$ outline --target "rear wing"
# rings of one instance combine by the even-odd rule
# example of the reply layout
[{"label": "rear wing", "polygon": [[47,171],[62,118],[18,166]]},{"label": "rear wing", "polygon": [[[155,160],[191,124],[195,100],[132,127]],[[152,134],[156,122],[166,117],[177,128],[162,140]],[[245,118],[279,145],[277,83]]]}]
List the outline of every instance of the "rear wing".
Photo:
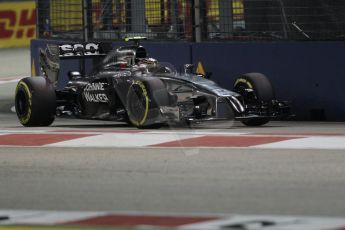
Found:
[{"label": "rear wing", "polygon": [[57,89],[62,89],[67,83],[69,79],[67,74],[72,71],[76,71],[81,72],[82,76],[86,76],[91,73],[94,68],[101,62],[111,48],[111,44],[103,43],[97,43],[91,42],[89,43],[59,43],[45,44],[45,46],[38,49],[38,73],[35,75],[45,76],[55,85]]},{"label": "rear wing", "polygon": [[103,44],[97,43],[75,43],[73,44],[62,44],[58,45],[59,53],[59,58],[78,57],[82,57],[101,56],[105,56],[108,50],[106,50]]}]

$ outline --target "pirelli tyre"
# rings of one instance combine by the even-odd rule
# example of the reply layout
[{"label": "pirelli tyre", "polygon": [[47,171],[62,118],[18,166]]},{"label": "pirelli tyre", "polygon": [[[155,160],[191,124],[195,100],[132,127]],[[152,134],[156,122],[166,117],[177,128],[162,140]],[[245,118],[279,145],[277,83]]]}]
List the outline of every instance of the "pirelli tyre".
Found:
[{"label": "pirelli tyre", "polygon": [[[234,91],[239,93],[243,95],[246,103],[256,103],[258,104],[263,102],[268,103],[275,99],[274,91],[272,86],[268,78],[264,75],[260,73],[247,73],[236,79],[234,86]],[[242,123],[248,126],[260,126],[265,124],[269,122],[271,118],[261,117],[257,117],[259,118],[254,118],[247,120],[242,121]]]},{"label": "pirelli tyre", "polygon": [[135,80],[129,89],[127,96],[127,112],[130,123],[139,128],[159,128],[162,124],[160,121],[160,112],[159,110],[160,106],[169,105],[169,99],[168,92],[163,82],[158,78],[149,78],[145,79]]},{"label": "pirelli tyre", "polygon": [[42,77],[28,77],[20,80],[16,87],[15,96],[15,107],[18,118],[20,122],[23,126],[49,126],[53,122],[55,118],[56,102],[56,98],[55,91],[53,86],[46,78]]}]

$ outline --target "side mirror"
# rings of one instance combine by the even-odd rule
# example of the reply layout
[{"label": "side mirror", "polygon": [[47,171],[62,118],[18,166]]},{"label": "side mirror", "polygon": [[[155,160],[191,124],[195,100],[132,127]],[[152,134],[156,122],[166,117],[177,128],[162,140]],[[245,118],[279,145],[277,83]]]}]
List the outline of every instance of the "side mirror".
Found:
[{"label": "side mirror", "polygon": [[192,64],[185,64],[184,67],[184,73],[187,74],[194,74],[195,72],[195,66]]}]

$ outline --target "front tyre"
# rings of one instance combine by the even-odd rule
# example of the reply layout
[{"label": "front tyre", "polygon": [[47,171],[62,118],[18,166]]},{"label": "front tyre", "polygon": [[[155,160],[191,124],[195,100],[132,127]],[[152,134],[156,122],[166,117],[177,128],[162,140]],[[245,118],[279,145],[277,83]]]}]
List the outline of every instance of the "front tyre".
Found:
[{"label": "front tyre", "polygon": [[[260,73],[248,73],[244,74],[235,81],[234,87],[234,91],[240,94],[244,97],[245,103],[248,105],[255,105],[268,104],[272,102],[275,98],[274,91],[271,83],[268,78],[264,75]],[[258,117],[242,121],[242,123],[248,126],[260,126],[265,124],[269,122],[271,118],[265,117]]]},{"label": "front tyre", "polygon": [[269,122],[271,120],[268,118],[254,118],[244,121],[241,122],[247,126],[261,126]]},{"label": "front tyre", "polygon": [[159,121],[160,117],[160,112],[159,110],[160,106],[169,105],[169,100],[168,93],[164,84],[160,79],[156,78],[152,78],[145,80],[137,80],[133,82],[129,89],[127,96],[127,112],[130,123],[139,128],[158,128],[162,125]]},{"label": "front tyre", "polygon": [[149,99],[147,89],[143,83],[144,82],[138,81],[131,86],[128,92],[127,99],[127,106],[128,116],[130,121],[134,126],[139,127],[143,126],[145,123],[148,117],[149,109]]},{"label": "front tyre", "polygon": [[18,119],[23,126],[31,127],[34,126],[49,126],[53,122],[55,118],[56,102],[56,98],[55,91],[53,86],[46,78],[40,77],[28,77],[20,80],[17,85],[15,93],[15,107]]}]

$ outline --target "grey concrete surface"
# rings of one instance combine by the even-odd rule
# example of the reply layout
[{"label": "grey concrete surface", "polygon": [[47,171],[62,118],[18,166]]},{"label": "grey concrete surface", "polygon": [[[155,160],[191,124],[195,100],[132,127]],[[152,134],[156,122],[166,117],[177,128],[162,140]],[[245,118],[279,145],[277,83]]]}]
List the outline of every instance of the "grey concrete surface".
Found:
[{"label": "grey concrete surface", "polygon": [[[14,102],[15,88],[17,83],[6,83],[8,84],[0,85],[0,113],[10,113],[11,109],[11,108],[14,104]],[[1,81],[1,77],[0,79]]]},{"label": "grey concrete surface", "polygon": [[104,149],[46,148],[0,148],[0,205],[2,209],[79,210],[92,210],[176,212],[217,213],[297,215],[330,216],[345,216],[345,192],[344,153],[340,151],[329,151],[305,150],[301,151],[283,150],[211,149],[201,149],[198,155],[188,156],[178,149]]},{"label": "grey concrete surface", "polygon": [[[7,78],[20,78],[30,76],[31,71],[30,60],[30,52],[29,48],[2,48],[0,51],[0,61],[1,65],[0,70],[0,81]],[[13,105],[14,92],[16,83],[8,83],[10,84],[0,85],[0,112],[8,112]]]},{"label": "grey concrete surface", "polygon": [[0,70],[0,80],[4,77],[19,77],[30,76],[31,71],[30,60],[30,52],[29,48],[9,48],[7,49],[3,48],[1,49],[0,50],[0,61],[1,65]]}]

